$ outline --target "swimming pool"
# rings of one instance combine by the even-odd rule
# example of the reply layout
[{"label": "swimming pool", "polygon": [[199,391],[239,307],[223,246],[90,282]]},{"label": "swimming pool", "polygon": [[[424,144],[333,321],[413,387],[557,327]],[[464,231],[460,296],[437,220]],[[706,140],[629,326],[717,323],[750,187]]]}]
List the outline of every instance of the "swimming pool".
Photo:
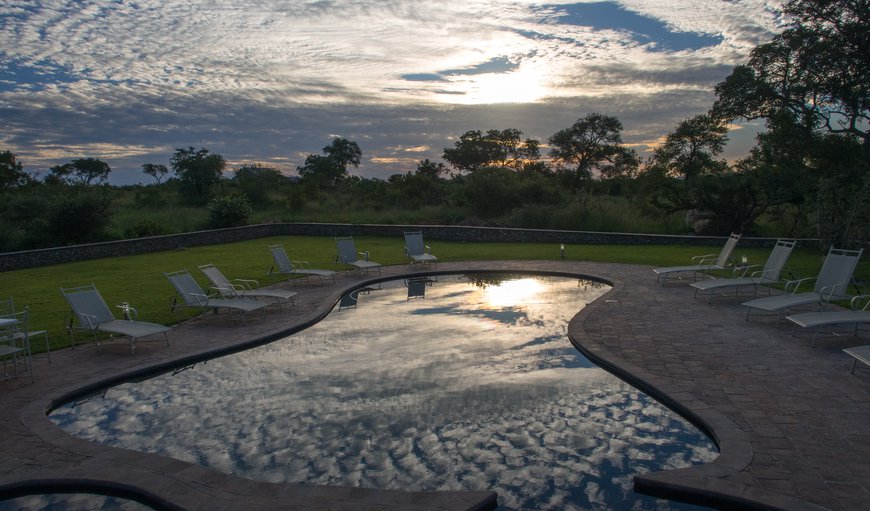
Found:
[{"label": "swimming pool", "polygon": [[714,444],[688,422],[628,384],[588,362],[570,343],[565,332],[568,321],[578,310],[610,289],[601,283],[575,279],[492,274],[444,276],[433,279],[388,282],[347,295],[322,322],[284,340],[143,381],[123,384],[54,410],[50,419],[72,434],[109,445],[161,454],[258,480],[416,490],[495,489],[502,509],[681,509],[686,507],[632,493],[632,475],[708,462],[718,455]]}]

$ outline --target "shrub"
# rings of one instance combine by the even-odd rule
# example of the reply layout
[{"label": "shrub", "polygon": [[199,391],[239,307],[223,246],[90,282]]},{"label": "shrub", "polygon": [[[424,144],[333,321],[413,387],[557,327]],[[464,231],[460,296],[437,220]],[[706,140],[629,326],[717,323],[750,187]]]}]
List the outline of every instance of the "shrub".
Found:
[{"label": "shrub", "polygon": [[253,209],[249,200],[245,195],[237,193],[231,193],[215,197],[209,204],[210,223],[213,228],[221,228],[242,226],[247,224],[248,220],[253,213]]},{"label": "shrub", "polygon": [[105,228],[109,223],[112,213],[111,202],[105,193],[87,190],[67,196],[59,200],[51,209],[48,216],[48,230],[55,242],[68,243],[87,243],[101,240]]},{"label": "shrub", "polygon": [[165,228],[162,224],[152,219],[142,219],[132,226],[125,229],[124,236],[126,238],[137,238],[169,234],[169,230]]}]

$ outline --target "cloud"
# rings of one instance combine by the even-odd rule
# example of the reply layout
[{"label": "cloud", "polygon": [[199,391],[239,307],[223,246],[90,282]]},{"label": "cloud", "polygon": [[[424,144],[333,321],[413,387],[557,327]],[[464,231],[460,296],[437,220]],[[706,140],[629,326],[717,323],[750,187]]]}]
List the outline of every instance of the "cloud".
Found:
[{"label": "cloud", "polygon": [[[44,169],[100,147],[132,146],[130,151],[86,154],[105,159],[113,166],[113,181],[142,181],[141,163],[168,161],[173,147],[203,145],[233,161],[278,161],[291,173],[302,154],[316,152],[330,141],[326,134],[339,133],[360,143],[367,161],[358,172],[377,177],[412,169],[407,160],[390,164],[386,148],[399,145],[432,147],[432,152],[420,156],[438,160],[449,140],[469,130],[514,128],[543,139],[593,110],[649,120],[643,131],[623,121],[627,130],[644,132],[637,139],[653,140],[674,127],[674,121],[708,109],[713,86],[757,44],[769,38],[781,25],[770,1],[700,3],[681,0],[540,3],[490,0],[303,2],[298,0],[189,2],[179,0],[124,2],[45,0],[36,2],[6,2],[0,10],[0,106],[3,110],[2,143],[17,154],[28,169]],[[683,95],[690,101],[671,105],[665,116],[656,104],[669,95]],[[512,120],[508,112],[523,111],[534,115]]]}]

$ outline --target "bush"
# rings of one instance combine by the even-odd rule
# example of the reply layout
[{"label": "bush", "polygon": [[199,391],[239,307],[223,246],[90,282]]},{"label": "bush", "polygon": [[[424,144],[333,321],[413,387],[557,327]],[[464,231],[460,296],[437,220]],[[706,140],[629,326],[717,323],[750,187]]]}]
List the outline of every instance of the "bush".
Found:
[{"label": "bush", "polygon": [[248,220],[253,213],[253,209],[249,200],[245,195],[237,193],[231,193],[215,197],[209,204],[210,223],[212,228],[221,228],[242,226],[247,224]]},{"label": "bush", "polygon": [[169,230],[165,228],[162,224],[152,219],[144,219],[139,221],[134,225],[124,230],[124,238],[139,238],[169,234]]},{"label": "bush", "polygon": [[110,222],[112,211],[111,202],[106,194],[98,191],[86,190],[63,198],[50,210],[48,217],[48,231],[54,237],[52,241],[63,243],[88,243],[102,240],[105,228]]}]

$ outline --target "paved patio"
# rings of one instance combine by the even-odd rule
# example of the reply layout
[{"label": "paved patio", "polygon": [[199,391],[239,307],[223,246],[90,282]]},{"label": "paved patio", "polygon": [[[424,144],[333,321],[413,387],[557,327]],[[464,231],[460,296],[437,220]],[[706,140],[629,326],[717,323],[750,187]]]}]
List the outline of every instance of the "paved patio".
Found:
[{"label": "paved patio", "polygon": [[[689,469],[656,473],[636,478],[635,487],[659,496],[679,497],[715,507],[740,509],[841,510],[867,509],[870,502],[870,368],[860,364],[854,375],[848,373],[851,360],[841,349],[856,344],[870,344],[870,338],[821,337],[813,349],[807,334],[792,339],[790,328],[767,317],[746,322],[738,299],[696,300],[686,285],[659,287],[648,267],[569,261],[439,263],[439,272],[533,270],[598,278],[614,284],[613,290],[578,313],[567,329],[575,345],[601,365],[640,386],[707,429],[720,444],[722,453],[713,463]],[[105,347],[98,353],[91,344],[53,352],[50,366],[43,354],[35,360],[36,384],[27,376],[0,382],[0,399],[4,412],[0,418],[0,497],[60,490],[94,490],[141,498],[168,509],[383,510],[468,510],[493,508],[496,496],[491,492],[410,492],[258,482],[218,473],[199,466],[154,455],[101,446],[69,436],[46,419],[46,409],[83,389],[98,388],[102,382],[188,363],[282,337],[323,317],[342,293],[366,280],[353,275],[339,277],[337,284],[293,286],[300,291],[294,308],[250,317],[247,328],[223,315],[206,314],[176,326],[170,334],[172,343],[139,343],[136,355],[131,357],[125,343]],[[404,265],[384,268],[384,277],[404,275],[412,270]]]}]

